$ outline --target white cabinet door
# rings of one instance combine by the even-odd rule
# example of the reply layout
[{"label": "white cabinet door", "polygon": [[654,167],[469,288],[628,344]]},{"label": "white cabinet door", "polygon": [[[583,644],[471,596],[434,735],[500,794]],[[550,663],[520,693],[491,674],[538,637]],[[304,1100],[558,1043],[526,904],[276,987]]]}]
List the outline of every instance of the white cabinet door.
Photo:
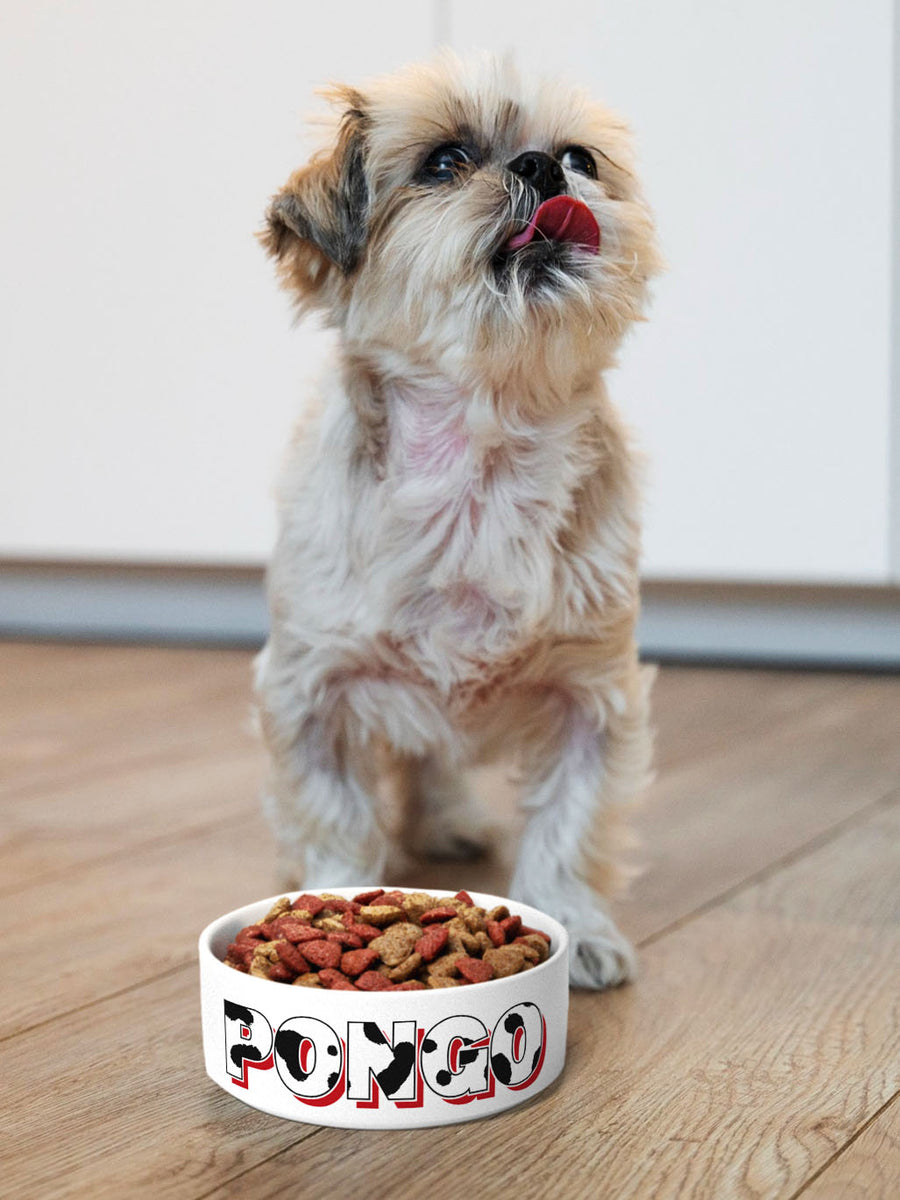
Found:
[{"label": "white cabinet door", "polygon": [[491,4],[451,0],[450,31],[455,46],[513,50],[524,70],[566,74],[628,117],[637,135],[642,170],[670,269],[657,286],[649,324],[634,332],[611,384],[651,456],[644,573],[653,577],[881,583],[888,579],[892,208],[892,4],[887,0],[761,0],[749,5],[715,0],[572,0],[554,7],[498,0]]},{"label": "white cabinet door", "polygon": [[283,1],[192,0],[137,4],[108,0],[0,0],[0,100],[4,157],[0,207],[0,409],[0,556],[261,563],[274,529],[273,479],[306,378],[316,375],[323,336],[290,328],[289,303],[276,289],[274,271],[253,239],[269,197],[305,155],[303,114],[313,107],[312,88],[336,79],[359,79],[429,53],[433,40],[433,5],[396,0],[375,5],[353,0],[332,6]]}]

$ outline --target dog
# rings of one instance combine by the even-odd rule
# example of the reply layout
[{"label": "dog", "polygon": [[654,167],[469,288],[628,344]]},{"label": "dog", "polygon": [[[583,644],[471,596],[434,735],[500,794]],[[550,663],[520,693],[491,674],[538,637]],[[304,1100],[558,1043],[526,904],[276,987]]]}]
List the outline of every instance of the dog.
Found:
[{"label": "dog", "polygon": [[467,856],[481,849],[487,825],[464,780],[467,767],[515,755],[527,818],[508,894],[557,917],[570,931],[572,985],[600,988],[631,978],[635,952],[610,918],[605,898],[617,869],[610,815],[645,785],[651,753],[648,714],[650,670],[639,665],[634,638],[638,610],[639,465],[603,383],[624,333],[644,312],[648,282],[659,266],[653,222],[635,176],[627,127],[579,90],[520,76],[507,61],[448,54],[362,86],[328,89],[336,117],[326,145],[274,195],[260,236],[300,313],[314,311],[339,332],[339,356],[292,442],[279,487],[280,532],[267,574],[271,633],[255,667],[258,708],[271,766],[265,804],[291,881],[313,887],[379,883],[397,840],[378,816],[375,796],[387,771],[416,803],[408,839],[418,852]]}]

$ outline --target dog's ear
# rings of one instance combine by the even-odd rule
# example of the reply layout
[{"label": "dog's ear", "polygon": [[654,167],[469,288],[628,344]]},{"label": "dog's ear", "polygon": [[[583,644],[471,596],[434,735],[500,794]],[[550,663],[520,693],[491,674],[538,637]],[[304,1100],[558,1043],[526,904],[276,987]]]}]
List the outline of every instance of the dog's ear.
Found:
[{"label": "dog's ear", "polygon": [[306,166],[294,172],[283,189],[274,196],[266,216],[266,227],[259,236],[263,246],[278,262],[283,281],[302,303],[313,303],[328,281],[351,275],[359,263],[367,238],[369,194],[365,163],[365,137],[367,122],[363,98],[349,88],[331,94],[346,105],[340,125],[336,145],[332,150],[318,153]]}]

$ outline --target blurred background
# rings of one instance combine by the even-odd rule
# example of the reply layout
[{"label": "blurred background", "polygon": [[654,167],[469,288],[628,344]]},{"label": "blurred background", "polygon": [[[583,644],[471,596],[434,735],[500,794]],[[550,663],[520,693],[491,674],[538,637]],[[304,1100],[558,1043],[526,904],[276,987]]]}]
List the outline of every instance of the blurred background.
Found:
[{"label": "blurred background", "polygon": [[895,14],[892,0],[763,0],[751,6],[703,0],[572,0],[564,5],[446,0],[321,5],[200,0],[153,4],[107,0],[1,0],[0,101],[3,123],[0,499],[0,632],[11,636],[257,643],[266,633],[261,574],[276,532],[272,485],[300,398],[317,376],[330,336],[308,323],[292,329],[289,306],[253,236],[270,195],[307,154],[314,88],[334,80],[356,81],[425,56],[441,45],[512,50],[525,72],[562,73],[629,118],[670,271],[657,285],[649,322],[632,332],[610,386],[648,454],[642,648],[652,658],[900,666],[900,349]]}]

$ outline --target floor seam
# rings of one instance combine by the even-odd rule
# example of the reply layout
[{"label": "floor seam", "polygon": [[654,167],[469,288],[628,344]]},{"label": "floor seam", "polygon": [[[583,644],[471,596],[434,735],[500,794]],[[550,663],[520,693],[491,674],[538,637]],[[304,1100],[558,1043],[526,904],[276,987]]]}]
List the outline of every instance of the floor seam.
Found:
[{"label": "floor seam", "polygon": [[677,931],[688,924],[739,895],[744,891],[762,882],[795,863],[800,861],[833,842],[849,830],[864,823],[880,808],[888,809],[900,801],[900,787],[892,789],[783,856],[771,862],[705,902],[688,913],[638,941],[637,945],[642,949]]},{"label": "floor seam", "polygon": [[900,1097],[900,1091],[896,1092],[871,1115],[852,1135],[844,1144],[829,1157],[825,1163],[820,1166],[787,1200],[796,1200],[844,1154],[872,1124],[894,1104]]}]

